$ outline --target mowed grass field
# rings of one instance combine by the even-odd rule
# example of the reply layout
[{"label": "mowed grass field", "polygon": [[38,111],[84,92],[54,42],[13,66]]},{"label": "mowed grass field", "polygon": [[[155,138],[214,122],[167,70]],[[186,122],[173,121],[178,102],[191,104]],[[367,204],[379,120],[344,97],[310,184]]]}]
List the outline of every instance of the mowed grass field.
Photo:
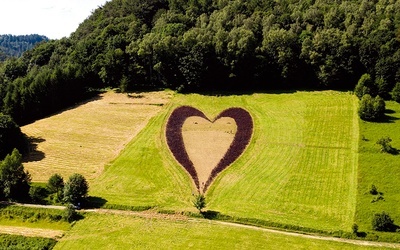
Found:
[{"label": "mowed grass field", "polygon": [[172,249],[288,249],[379,249],[377,248],[359,246],[346,243],[304,238],[239,227],[234,227],[225,225],[210,221],[202,220],[191,221],[183,220],[149,219],[130,216],[118,215],[109,214],[109,215],[88,214],[85,220],[77,222],[75,226],[58,242],[54,249]]},{"label": "mowed grass field", "polygon": [[[357,206],[356,220],[360,227],[360,230],[371,230],[371,221],[374,214],[384,211],[388,212],[396,225],[400,225],[400,212],[399,208],[400,200],[400,155],[383,153],[380,152],[380,146],[376,144],[377,140],[383,137],[389,136],[392,140],[391,144],[393,148],[400,150],[400,104],[393,102],[386,102],[386,108],[387,110],[385,122],[366,122],[360,121],[360,132],[359,175],[359,184]],[[369,193],[372,184],[376,186],[379,192],[381,192],[384,199],[376,202],[371,202],[377,197]]]},{"label": "mowed grass field", "polygon": [[117,158],[107,167],[102,175],[94,180],[91,186],[90,195],[101,197],[111,204],[138,206],[149,205],[164,209],[185,210],[195,211],[191,204],[192,194],[196,192],[189,176],[175,160],[168,149],[165,140],[165,125],[169,115],[173,109],[181,105],[191,105],[201,110],[211,119],[228,107],[243,107],[252,114],[255,126],[252,141],[242,156],[218,176],[206,194],[209,209],[233,216],[274,221],[279,223],[328,230],[342,230],[349,231],[354,221],[357,194],[358,132],[357,98],[349,93],[330,91],[321,92],[303,92],[272,94],[259,94],[232,96],[208,96],[196,94],[185,95],[177,94],[148,124],[127,146]]},{"label": "mowed grass field", "polygon": [[74,173],[83,174],[87,179],[91,180],[101,174],[105,165],[115,158],[130,140],[146,125],[150,118],[159,112],[164,104],[168,102],[172,96],[172,92],[165,91],[161,92],[152,92],[140,94],[133,94],[129,97],[125,94],[118,94],[110,91],[101,94],[96,98],[76,107],[52,116],[22,127],[22,131],[33,141],[36,147],[25,160],[24,166],[31,174],[34,182],[46,182],[53,173],[60,173],[65,179]]}]

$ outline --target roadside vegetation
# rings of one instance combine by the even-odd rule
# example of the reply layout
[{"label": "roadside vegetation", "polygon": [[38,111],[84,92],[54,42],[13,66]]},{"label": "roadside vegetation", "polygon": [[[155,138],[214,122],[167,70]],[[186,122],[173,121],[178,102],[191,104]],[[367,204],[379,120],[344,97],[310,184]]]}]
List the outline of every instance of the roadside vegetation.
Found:
[{"label": "roadside vegetation", "polygon": [[17,235],[0,234],[0,248],[3,249],[13,250],[24,249],[35,249],[48,250],[53,249],[53,248],[57,242],[56,240],[50,238],[32,237],[28,237]]},{"label": "roadside vegetation", "polygon": [[118,248],[127,249],[152,249],[157,248],[176,249],[185,249],[189,248],[202,249],[262,249],[266,247],[276,249],[350,249],[387,249],[384,247],[375,247],[361,246],[340,242],[336,242],[292,236],[239,227],[234,227],[203,220],[190,221],[184,220],[158,219],[141,218],[132,216],[113,215],[113,214],[104,215],[90,214],[86,219],[77,223],[58,243],[54,249],[79,249],[83,248],[98,249],[113,249],[118,243]]}]

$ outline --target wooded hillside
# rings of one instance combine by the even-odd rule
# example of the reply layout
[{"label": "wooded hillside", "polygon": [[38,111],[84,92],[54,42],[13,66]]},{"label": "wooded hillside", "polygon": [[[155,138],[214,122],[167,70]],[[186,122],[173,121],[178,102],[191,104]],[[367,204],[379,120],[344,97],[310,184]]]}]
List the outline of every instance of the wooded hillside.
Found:
[{"label": "wooded hillside", "polygon": [[47,37],[35,34],[31,34],[33,35],[23,35],[19,36],[11,35],[0,35],[0,61],[4,61],[6,59],[10,57],[19,57],[23,54],[22,53],[33,48],[35,44],[36,44],[43,41],[48,41],[49,39]]},{"label": "wooded hillside", "polygon": [[18,59],[7,60],[0,68],[0,111],[11,115],[18,123],[24,123],[58,110],[81,99],[89,88],[120,87],[122,91],[149,88],[169,88],[186,91],[294,89],[305,88],[353,89],[362,74],[369,73],[384,91],[390,92],[396,82],[400,82],[400,0],[359,0],[355,1],[311,0],[304,1],[294,0],[232,0],[112,0],[93,12],[70,37],[41,44]]}]

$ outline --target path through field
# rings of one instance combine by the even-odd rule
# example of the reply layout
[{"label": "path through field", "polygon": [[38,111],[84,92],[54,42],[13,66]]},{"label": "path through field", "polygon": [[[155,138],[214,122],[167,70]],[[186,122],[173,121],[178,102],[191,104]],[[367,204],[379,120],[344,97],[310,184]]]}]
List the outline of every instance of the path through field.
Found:
[{"label": "path through field", "polygon": [[[175,221],[184,221],[190,223],[204,223],[222,225],[229,227],[236,227],[251,230],[262,231],[270,233],[302,238],[327,241],[347,243],[359,246],[376,247],[380,247],[400,249],[400,243],[392,243],[357,240],[348,239],[326,236],[306,234],[279,230],[280,229],[264,228],[255,226],[223,221],[191,218],[181,214],[163,214],[150,210],[139,212],[135,211],[131,211],[108,209],[85,209],[80,211],[82,212],[109,215],[130,216],[148,219],[153,219]],[[13,234],[28,236],[52,238],[61,238],[65,232],[61,230],[55,230],[31,228],[6,226],[0,226],[0,233]],[[13,205],[42,208],[62,209],[65,207],[59,206],[38,205],[28,204],[14,203]]]},{"label": "path through field", "polygon": [[129,142],[145,127],[149,120],[161,110],[162,106],[169,102],[173,92],[162,91],[128,95],[111,92],[107,92],[88,102],[50,117],[22,127],[22,131],[29,137],[36,147],[31,148],[32,152],[25,160],[24,166],[31,173],[33,181],[45,182],[53,173],[59,173],[65,178],[74,173],[82,173],[87,179],[92,180],[101,173],[105,165],[115,158],[125,146]]}]

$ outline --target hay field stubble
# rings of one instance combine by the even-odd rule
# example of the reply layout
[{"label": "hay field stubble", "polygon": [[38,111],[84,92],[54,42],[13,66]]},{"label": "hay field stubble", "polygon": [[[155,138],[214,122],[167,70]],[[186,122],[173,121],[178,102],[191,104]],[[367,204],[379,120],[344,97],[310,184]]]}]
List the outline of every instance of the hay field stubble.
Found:
[{"label": "hay field stubble", "polygon": [[52,174],[59,173],[65,178],[74,173],[83,174],[87,179],[92,180],[102,173],[104,166],[116,157],[129,141],[148,123],[149,119],[158,113],[164,104],[168,103],[173,93],[167,91],[159,92],[152,92],[140,94],[132,94],[130,98],[125,94],[118,94],[110,91],[100,94],[97,98],[52,116],[22,127],[23,133],[32,138],[36,145],[36,149],[25,159],[24,166],[31,174],[34,182],[46,182]]}]

